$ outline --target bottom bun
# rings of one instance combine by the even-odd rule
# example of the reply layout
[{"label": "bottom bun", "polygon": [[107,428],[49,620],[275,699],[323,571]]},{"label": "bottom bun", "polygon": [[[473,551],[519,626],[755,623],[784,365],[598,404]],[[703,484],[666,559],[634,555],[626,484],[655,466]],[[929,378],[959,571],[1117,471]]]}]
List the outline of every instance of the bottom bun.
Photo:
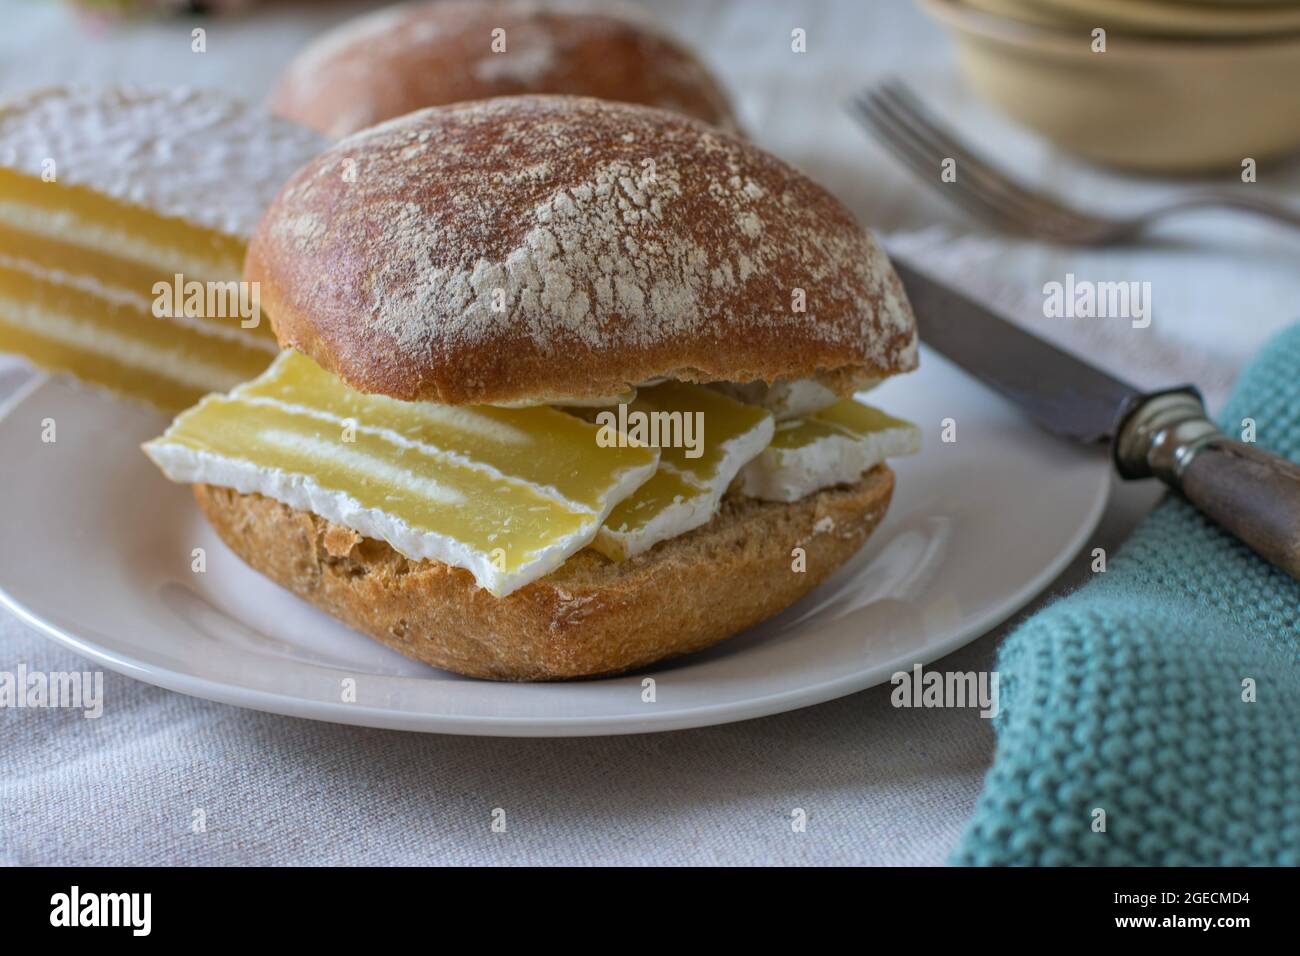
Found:
[{"label": "bottom bun", "polygon": [[[500,599],[479,588],[470,573],[435,561],[410,561],[383,543],[264,497],[206,485],[195,485],[197,502],[224,541],[250,566],[342,621],[411,658],[466,675],[499,680],[552,680],[614,674],[703,648],[772,616],[809,592],[859,549],[887,511],[894,485],[893,472],[881,464],[853,485],[830,488],[788,505],[729,496],[712,522],[617,564],[590,550],[579,552],[553,573]],[[804,571],[795,571],[794,548],[804,548]]]}]

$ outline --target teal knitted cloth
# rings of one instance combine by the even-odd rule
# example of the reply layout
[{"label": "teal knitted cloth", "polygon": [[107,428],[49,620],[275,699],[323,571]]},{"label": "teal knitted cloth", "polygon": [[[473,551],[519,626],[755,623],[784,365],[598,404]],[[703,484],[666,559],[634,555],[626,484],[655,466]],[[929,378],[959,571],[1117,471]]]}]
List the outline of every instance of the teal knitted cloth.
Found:
[{"label": "teal knitted cloth", "polygon": [[[1156,509],[1090,584],[1042,609],[1016,630],[999,650],[1000,702],[995,760],[953,860],[957,864],[1116,865],[1300,865],[1300,584],[1268,565],[1181,500],[1172,497]],[[1259,445],[1300,462],[1300,330],[1298,325],[1277,336],[1243,375],[1221,419],[1225,433],[1239,435],[1243,418],[1255,419]],[[1247,678],[1254,682],[1255,703],[1243,702]],[[1094,828],[1098,809],[1104,811],[1104,833]]]}]

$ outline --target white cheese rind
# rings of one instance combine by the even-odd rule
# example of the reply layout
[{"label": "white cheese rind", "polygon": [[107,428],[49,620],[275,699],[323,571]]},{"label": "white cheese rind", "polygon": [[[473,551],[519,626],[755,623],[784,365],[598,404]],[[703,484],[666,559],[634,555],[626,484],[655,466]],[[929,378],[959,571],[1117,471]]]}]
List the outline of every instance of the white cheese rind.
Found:
[{"label": "white cheese rind", "polygon": [[680,497],[641,527],[628,530],[615,530],[603,524],[597,534],[598,542],[606,553],[626,559],[642,553],[661,541],[670,539],[706,523],[711,520],[721,498],[709,491],[700,490],[690,498]]},{"label": "white cheese rind", "polygon": [[237,384],[240,376],[233,370],[200,357],[188,356],[167,348],[52,311],[36,303],[0,297],[0,311],[4,323],[35,334],[52,341],[87,350],[131,368],[140,370],[141,375],[151,375],[188,386],[215,391],[225,390]]},{"label": "white cheese rind", "polygon": [[[173,482],[200,483],[229,488],[244,494],[258,493],[299,510],[308,511],[363,535],[382,540],[411,560],[431,559],[471,571],[479,585],[499,598],[554,571],[568,558],[591,542],[609,509],[583,531],[538,550],[529,565],[510,571],[500,571],[485,553],[445,535],[421,531],[391,513],[365,506],[343,492],[322,488],[312,477],[198,450],[165,441],[165,437],[143,445],[145,453]],[[610,494],[610,508],[646,480],[657,467],[653,464],[628,470],[622,476],[617,491]]]},{"label": "white cheese rind", "polygon": [[[64,285],[122,307],[135,309],[159,321],[164,319],[153,315],[154,300],[144,295],[102,282],[96,276],[67,272],[63,270],[48,268],[29,261],[0,253],[0,268],[23,272],[41,282],[57,285]],[[180,313],[164,317],[165,321],[176,324],[196,333],[232,342],[277,356],[281,351],[274,340],[255,335],[241,326],[208,321]]]},{"label": "white cheese rind", "polygon": [[801,447],[787,449],[768,447],[741,471],[740,492],[749,497],[770,501],[793,502],[824,488],[856,482],[864,472],[890,458],[904,457],[920,451],[920,431],[913,426],[907,425],[855,436],[844,434],[828,435]]},{"label": "white cheese rind", "polygon": [[[774,383],[755,382],[743,383],[721,382],[712,383],[711,387],[738,401],[761,407],[770,412],[778,422],[788,421],[809,415],[829,407],[841,400],[835,392],[814,378],[794,379],[777,379]],[[878,382],[869,382],[858,388],[859,393],[874,387]]]},{"label": "white cheese rind", "polygon": [[235,264],[189,254],[140,236],[126,229],[89,220],[70,209],[50,210],[18,202],[0,202],[0,224],[17,231],[30,233],[44,238],[68,243],[156,269],[169,276],[176,273],[216,281],[239,281],[240,275]]}]

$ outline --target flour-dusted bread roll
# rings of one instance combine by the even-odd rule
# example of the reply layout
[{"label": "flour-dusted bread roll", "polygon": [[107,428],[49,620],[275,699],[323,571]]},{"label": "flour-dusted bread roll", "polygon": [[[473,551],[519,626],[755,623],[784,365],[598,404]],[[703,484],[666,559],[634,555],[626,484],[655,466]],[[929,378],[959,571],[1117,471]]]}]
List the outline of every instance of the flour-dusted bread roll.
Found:
[{"label": "flour-dusted bread roll", "polygon": [[261,222],[250,248],[245,277],[261,283],[262,301],[284,346],[298,348],[357,389],[454,405],[615,395],[649,379],[669,377],[692,382],[765,380],[822,375],[836,381],[883,377],[915,367],[915,328],[900,282],[884,254],[840,203],[805,176],[747,141],[668,111],[582,98],[532,96],[503,98],[423,111],[356,134],[334,146],[294,175]]},{"label": "flour-dusted bread roll", "polygon": [[310,44],[285,69],[271,99],[272,110],[336,138],[422,108],[501,96],[535,93],[581,95],[671,109],[729,129],[737,128],[727,97],[707,68],[688,50],[660,30],[640,10],[607,3],[521,0],[439,0],[396,5],[344,22]]},{"label": "flour-dusted bread roll", "polygon": [[671,111],[581,97],[524,95],[418,111],[341,141],[292,176],[257,227],[245,265],[285,352],[263,376],[184,412],[147,451],[171,479],[194,484],[200,505],[224,541],[251,566],[360,631],[421,661],[478,677],[521,680],[562,679],[620,672],[707,646],[787,608],[849,559],[883,518],[895,483],[885,459],[916,450],[916,428],[848,397],[859,387],[916,366],[915,321],[889,260],[840,204],[806,177],[742,139]]}]

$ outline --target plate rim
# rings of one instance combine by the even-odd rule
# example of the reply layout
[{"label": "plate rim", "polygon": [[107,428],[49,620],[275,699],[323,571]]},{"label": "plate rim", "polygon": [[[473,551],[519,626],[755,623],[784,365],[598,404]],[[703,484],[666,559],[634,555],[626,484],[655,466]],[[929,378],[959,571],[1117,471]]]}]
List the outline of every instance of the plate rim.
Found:
[{"label": "plate rim", "polygon": [[[641,715],[544,717],[429,714],[292,696],[221,682],[152,663],[108,649],[68,631],[28,609],[0,583],[0,606],[41,634],[112,671],[167,690],[220,703],[279,715],[345,725],[461,736],[524,737],[528,738],[607,736],[674,731],[727,724],[802,709],[880,685],[902,658],[810,685],[735,702],[689,706]],[[1099,523],[1111,493],[1108,466],[1083,519],[1069,542],[1043,568],[980,616],[965,622],[944,640],[906,654],[907,664],[928,664],[972,642],[1013,617],[1045,589],[1078,554]],[[0,404],[0,422],[43,388],[62,384],[60,377],[37,372],[29,382],[24,382]]]}]

